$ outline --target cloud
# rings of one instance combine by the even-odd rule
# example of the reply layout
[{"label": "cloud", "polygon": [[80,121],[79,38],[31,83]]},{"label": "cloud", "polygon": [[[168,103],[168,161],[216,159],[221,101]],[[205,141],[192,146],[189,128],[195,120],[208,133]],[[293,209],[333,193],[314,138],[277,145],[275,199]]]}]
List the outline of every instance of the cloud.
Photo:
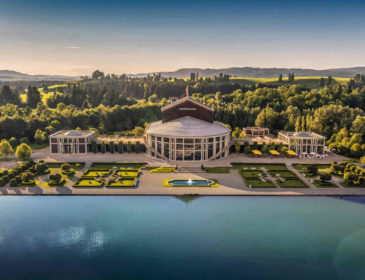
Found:
[{"label": "cloud", "polygon": [[76,46],[67,46],[63,48],[70,49],[80,49],[80,47]]}]

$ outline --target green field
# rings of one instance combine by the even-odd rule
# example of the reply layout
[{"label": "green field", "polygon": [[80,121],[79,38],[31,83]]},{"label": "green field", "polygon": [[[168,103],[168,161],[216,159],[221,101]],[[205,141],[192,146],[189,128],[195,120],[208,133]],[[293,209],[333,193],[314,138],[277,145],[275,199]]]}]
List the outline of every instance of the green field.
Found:
[{"label": "green field", "polygon": [[[285,77],[283,77],[283,82],[281,83],[278,82],[278,78],[260,78],[238,77],[230,77],[230,80],[236,82],[248,85],[253,85],[257,83],[259,83],[271,85],[299,85],[304,87],[313,88],[318,88],[320,87],[319,80],[322,78],[318,76],[315,76],[311,77],[295,77],[295,78],[294,82],[288,82],[288,79]],[[348,82],[351,78],[341,78],[333,77],[333,83],[344,83]],[[328,77],[322,77],[325,79]]]}]

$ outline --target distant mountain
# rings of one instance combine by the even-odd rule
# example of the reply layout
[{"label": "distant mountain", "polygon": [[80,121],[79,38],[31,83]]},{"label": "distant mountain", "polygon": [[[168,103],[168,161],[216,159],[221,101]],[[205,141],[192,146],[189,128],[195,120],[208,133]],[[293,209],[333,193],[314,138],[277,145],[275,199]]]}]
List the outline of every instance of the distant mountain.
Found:
[{"label": "distant mountain", "polygon": [[[355,75],[365,73],[365,67],[340,68],[336,68],[319,70],[313,69],[291,68],[267,68],[245,67],[233,67],[229,68],[214,69],[208,68],[204,69],[200,68],[184,68],[171,72],[161,72],[162,77],[185,78],[190,77],[190,73],[194,72],[199,74],[199,76],[217,76],[221,73],[239,77],[264,78],[271,78],[278,77],[281,73],[285,76],[290,72],[294,72],[295,76],[319,76],[324,77],[331,76],[336,77],[351,78]],[[140,74],[131,74],[128,76],[135,77],[142,77],[153,74],[155,73],[142,73]]]},{"label": "distant mountain", "polygon": [[12,81],[16,80],[31,81],[70,81],[79,79],[81,77],[74,77],[59,75],[30,75],[14,71],[8,70],[0,70],[0,81]]}]

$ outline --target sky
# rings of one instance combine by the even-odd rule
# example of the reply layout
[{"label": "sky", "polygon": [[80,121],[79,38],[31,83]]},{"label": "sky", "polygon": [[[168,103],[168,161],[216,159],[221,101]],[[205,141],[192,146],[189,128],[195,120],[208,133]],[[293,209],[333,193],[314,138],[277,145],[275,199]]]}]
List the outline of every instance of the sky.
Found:
[{"label": "sky", "polygon": [[293,67],[319,69],[343,67],[365,66],[365,0],[332,1],[310,0],[305,1],[251,0],[232,1],[196,0],[175,1],[153,0],[155,1],[90,0],[0,0],[0,68],[32,74],[90,75],[95,69],[114,74],[172,71],[182,68],[195,67],[201,68],[252,67]]}]

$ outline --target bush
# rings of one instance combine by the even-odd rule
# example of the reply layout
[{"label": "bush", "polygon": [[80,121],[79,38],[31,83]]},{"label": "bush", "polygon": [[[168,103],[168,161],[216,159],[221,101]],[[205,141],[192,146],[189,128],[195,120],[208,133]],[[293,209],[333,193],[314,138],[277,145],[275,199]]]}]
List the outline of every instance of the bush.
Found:
[{"label": "bush", "polygon": [[18,184],[20,184],[22,180],[21,181],[21,176],[19,175],[14,178]]},{"label": "bush", "polygon": [[140,147],[141,149],[140,145],[140,142],[138,141],[136,141],[135,147],[135,151],[136,153],[140,153]]},{"label": "bush", "polygon": [[128,141],[127,146],[127,152],[130,153],[132,152],[132,145],[130,141]]},{"label": "bush", "polygon": [[29,139],[26,137],[21,138],[19,140],[19,144],[25,143],[25,144],[29,145],[30,143]]},{"label": "bush", "polygon": [[56,182],[59,182],[62,178],[61,174],[57,173],[53,174],[51,174],[49,175],[49,179]]},{"label": "bush", "polygon": [[61,169],[62,171],[66,171],[66,172],[71,170],[72,167],[71,166],[69,163],[64,163],[63,165],[62,163]]},{"label": "bush", "polygon": [[95,140],[94,139],[91,143],[91,150],[93,153],[97,153],[97,144]]},{"label": "bush", "polygon": [[17,181],[15,179],[11,179],[10,182],[10,186],[13,187],[18,185]]},{"label": "bush", "polygon": [[22,174],[22,181],[25,182],[29,182],[33,180],[34,180],[34,174],[31,172],[26,172]]},{"label": "bush", "polygon": [[16,148],[16,153],[15,151],[16,157],[19,161],[29,160],[30,157],[32,153],[32,150],[27,144],[23,143]]},{"label": "bush", "polygon": [[105,142],[101,142],[101,152],[104,153],[106,152],[106,147]]},{"label": "bush", "polygon": [[321,173],[320,176],[320,180],[323,181],[321,182],[330,181],[332,177],[330,174],[326,173]]},{"label": "bush", "polygon": [[1,178],[4,180],[5,184],[9,182],[10,180],[9,176],[7,175],[6,175]]},{"label": "bush", "polygon": [[5,182],[1,177],[0,179],[0,184],[1,188],[3,185],[4,187],[6,183]]},{"label": "bush", "polygon": [[47,171],[48,167],[45,163],[39,163],[35,165],[35,171],[40,174],[45,173]]},{"label": "bush", "polygon": [[8,175],[8,170],[3,170],[3,175]]},{"label": "bush", "polygon": [[307,167],[307,171],[311,174],[313,175],[318,173],[318,167],[315,165],[310,165]]}]

